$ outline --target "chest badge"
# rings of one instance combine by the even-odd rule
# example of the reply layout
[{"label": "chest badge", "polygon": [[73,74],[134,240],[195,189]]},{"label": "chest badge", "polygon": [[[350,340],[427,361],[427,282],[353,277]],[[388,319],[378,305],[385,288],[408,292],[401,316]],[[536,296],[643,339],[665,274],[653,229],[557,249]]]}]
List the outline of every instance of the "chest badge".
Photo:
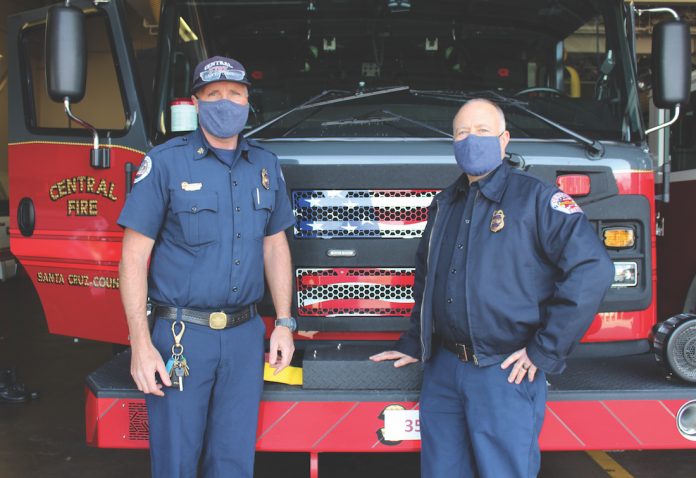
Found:
[{"label": "chest badge", "polygon": [[182,190],[187,191],[197,191],[201,189],[202,187],[202,183],[198,182],[199,183],[189,183],[185,181],[184,180],[181,184],[181,186]]},{"label": "chest badge", "polygon": [[496,233],[503,229],[505,224],[504,221],[505,215],[502,209],[500,210],[494,210],[490,225],[490,231]]},{"label": "chest badge", "polygon": [[261,169],[261,178],[262,186],[267,190],[271,189],[270,188],[270,181],[268,172],[266,168]]}]

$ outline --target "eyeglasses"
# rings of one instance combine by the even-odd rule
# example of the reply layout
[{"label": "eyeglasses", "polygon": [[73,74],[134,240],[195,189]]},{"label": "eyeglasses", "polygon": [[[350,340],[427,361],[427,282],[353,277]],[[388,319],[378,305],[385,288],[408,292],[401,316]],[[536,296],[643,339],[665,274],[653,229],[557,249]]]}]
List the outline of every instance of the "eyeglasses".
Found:
[{"label": "eyeglasses", "polygon": [[244,79],[246,75],[245,71],[241,70],[234,69],[226,67],[215,67],[201,72],[199,76],[204,82],[208,82],[225,79],[227,80],[238,81]]}]

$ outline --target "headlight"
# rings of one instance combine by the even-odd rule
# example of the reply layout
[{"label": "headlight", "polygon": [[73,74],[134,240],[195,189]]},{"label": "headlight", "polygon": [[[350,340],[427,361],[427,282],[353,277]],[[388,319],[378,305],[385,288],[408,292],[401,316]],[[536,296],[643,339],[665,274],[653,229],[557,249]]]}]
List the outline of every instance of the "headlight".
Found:
[{"label": "headlight", "polygon": [[633,287],[637,285],[637,262],[614,262],[615,274],[614,280],[611,287]]}]

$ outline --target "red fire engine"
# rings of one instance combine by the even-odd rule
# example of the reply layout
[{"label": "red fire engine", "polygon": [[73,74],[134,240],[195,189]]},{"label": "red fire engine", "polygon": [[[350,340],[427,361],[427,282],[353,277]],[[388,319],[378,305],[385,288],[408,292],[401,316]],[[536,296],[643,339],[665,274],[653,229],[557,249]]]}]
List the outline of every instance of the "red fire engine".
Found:
[{"label": "red fire engine", "polygon": [[[637,10],[622,1],[568,0],[378,1],[313,0],[244,2],[165,0],[146,10],[142,2],[119,0],[74,0],[70,5],[30,11],[9,18],[9,152],[11,249],[35,283],[51,333],[128,345],[127,328],[119,297],[118,265],[123,231],[115,223],[142,157],[153,146],[196,126],[188,101],[192,68],[200,59],[217,54],[232,56],[247,66],[252,79],[250,124],[245,134],[279,154],[297,222],[288,234],[296,272],[297,357],[303,366],[304,385],[266,383],[258,431],[258,451],[308,451],[314,476],[318,475],[318,453],[418,451],[418,366],[401,371],[365,360],[373,351],[383,349],[406,328],[411,308],[414,254],[432,196],[458,176],[451,149],[451,120],[458,107],[471,97],[486,97],[502,106],[512,135],[509,162],[560,186],[582,206],[615,263],[616,279],[564,375],[549,377],[549,403],[540,445],[548,450],[696,448],[696,325],[694,313],[696,260],[689,244],[693,225],[683,208],[693,194],[693,134],[672,135],[672,171],[656,199],[654,165],[648,150],[646,129],[639,107],[635,41]],[[87,377],[87,442],[98,447],[146,448],[148,431],[144,401],[129,377],[127,351]],[[688,103],[689,28],[672,19],[654,26],[653,83],[655,102],[664,109]],[[258,305],[264,316],[272,316],[270,300]],[[649,340],[658,321],[655,354]],[[692,132],[691,115],[678,126]]]}]

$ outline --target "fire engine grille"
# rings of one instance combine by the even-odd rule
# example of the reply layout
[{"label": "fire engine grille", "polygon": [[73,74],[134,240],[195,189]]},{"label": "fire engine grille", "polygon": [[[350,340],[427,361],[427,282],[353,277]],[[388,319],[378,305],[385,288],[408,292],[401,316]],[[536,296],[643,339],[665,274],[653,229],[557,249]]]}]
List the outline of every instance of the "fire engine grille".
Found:
[{"label": "fire engine grille", "polygon": [[128,402],[129,424],[128,439],[133,440],[140,441],[149,439],[149,426],[146,405],[144,402]]},{"label": "fire engine grille", "polygon": [[294,230],[295,238],[302,239],[320,238],[324,239],[337,238],[417,238],[421,236],[427,222],[428,208],[433,198],[438,191],[434,190],[296,190],[291,193],[296,222]]},{"label": "fire engine grille", "polygon": [[414,268],[320,268],[318,269],[296,269],[298,315],[330,317],[345,316],[408,316],[413,306],[412,290],[414,279]]}]

